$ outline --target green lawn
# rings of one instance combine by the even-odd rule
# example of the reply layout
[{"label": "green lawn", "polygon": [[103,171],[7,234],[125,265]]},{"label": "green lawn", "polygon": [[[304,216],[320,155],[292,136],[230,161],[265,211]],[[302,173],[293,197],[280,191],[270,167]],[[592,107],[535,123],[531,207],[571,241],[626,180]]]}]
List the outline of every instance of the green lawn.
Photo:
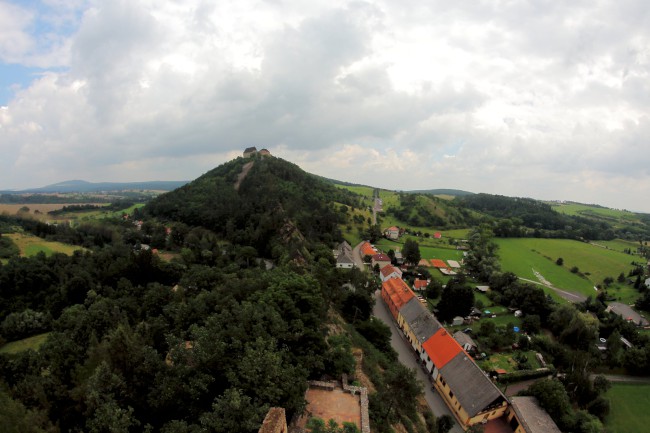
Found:
[{"label": "green lawn", "polygon": [[[495,239],[498,245],[501,264],[504,271],[510,271],[523,278],[539,281],[533,270],[539,273],[555,286],[567,290],[581,293],[587,296],[596,294],[594,286],[602,283],[603,279],[610,276],[615,279],[622,272],[626,275],[632,268],[631,263],[635,257],[620,252],[577,241],[558,239],[518,238],[514,239]],[[617,290],[613,288],[609,291],[625,299],[633,295],[628,286],[622,286]],[[577,266],[584,277],[570,272],[572,266]],[[555,260],[561,256],[564,260],[563,266],[556,265]]]},{"label": "green lawn", "polygon": [[611,388],[606,395],[610,402],[611,410],[605,422],[608,432],[617,433],[633,433],[644,432],[650,423],[650,385],[631,384],[613,383]]},{"label": "green lawn", "polygon": [[0,347],[0,354],[6,353],[9,354],[13,354],[24,351],[30,349],[34,350],[38,350],[40,347],[46,340],[49,334],[50,333],[41,334],[16,341],[8,343]]},{"label": "green lawn", "polygon": [[[515,354],[511,352],[505,353],[497,353],[490,356],[484,360],[478,361],[479,366],[485,371],[489,372],[500,368],[506,370],[509,374],[517,370],[517,362],[511,357]],[[532,369],[540,368],[541,367],[535,355],[535,351],[526,351],[525,354],[530,364]]]}]

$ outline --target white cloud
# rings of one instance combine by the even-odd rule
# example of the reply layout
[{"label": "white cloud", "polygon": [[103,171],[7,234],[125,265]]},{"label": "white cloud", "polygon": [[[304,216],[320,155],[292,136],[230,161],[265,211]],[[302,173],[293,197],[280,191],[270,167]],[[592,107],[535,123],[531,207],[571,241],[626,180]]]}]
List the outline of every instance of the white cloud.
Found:
[{"label": "white cloud", "polygon": [[581,200],[637,209],[647,205],[621,202],[645,195],[649,181],[650,149],[647,145],[650,57],[647,9],[643,1],[509,2],[500,1],[438,2],[259,1],[203,2],[96,0],[92,2],[49,0],[36,10],[0,1],[0,60],[28,65],[66,66],[36,78],[29,87],[20,90],[0,114],[0,142],[4,156],[0,162],[0,185],[7,187],[33,186],[75,177],[93,180],[192,178],[252,145],[266,147],[316,173],[339,179],[399,189],[449,187],[514,195]]}]

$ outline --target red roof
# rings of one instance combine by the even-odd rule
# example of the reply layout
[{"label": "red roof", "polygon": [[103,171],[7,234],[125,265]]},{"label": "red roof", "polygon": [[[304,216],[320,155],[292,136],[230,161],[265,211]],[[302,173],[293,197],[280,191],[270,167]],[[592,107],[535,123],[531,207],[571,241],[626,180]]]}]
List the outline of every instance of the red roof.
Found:
[{"label": "red roof", "polygon": [[428,281],[426,280],[416,279],[414,282],[414,287],[416,290],[424,288],[426,288],[428,284]]},{"label": "red roof", "polygon": [[436,232],[435,234],[434,232],[434,238],[438,239],[442,237],[441,233],[440,232]]},{"label": "red roof", "polygon": [[385,277],[389,275],[394,272],[395,272],[399,275],[401,275],[401,271],[394,267],[394,266],[389,265],[384,267],[381,270],[382,275]]},{"label": "red roof", "polygon": [[387,255],[383,254],[376,254],[372,256],[372,260],[377,261],[386,261],[390,262],[392,260]]},{"label": "red roof", "polygon": [[386,229],[388,231],[399,231],[398,227],[394,226],[392,226]]},{"label": "red roof", "polygon": [[376,254],[376,252],[368,242],[364,242],[361,246],[360,248],[363,256],[367,255],[372,256],[375,254]]},{"label": "red roof", "polygon": [[429,356],[438,369],[442,368],[459,353],[463,351],[461,345],[443,328],[441,328],[430,338],[423,344],[423,348]]},{"label": "red roof", "polygon": [[395,305],[398,310],[411,299],[416,296],[415,295],[405,282],[400,278],[392,278],[382,283],[382,287]]}]

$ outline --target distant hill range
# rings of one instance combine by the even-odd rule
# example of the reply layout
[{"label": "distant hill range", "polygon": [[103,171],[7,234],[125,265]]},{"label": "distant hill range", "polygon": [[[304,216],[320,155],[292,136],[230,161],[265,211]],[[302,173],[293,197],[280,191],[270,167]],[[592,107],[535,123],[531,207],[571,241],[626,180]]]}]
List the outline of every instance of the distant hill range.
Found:
[{"label": "distant hill range", "polygon": [[38,188],[20,190],[0,191],[0,194],[25,194],[64,193],[87,193],[116,191],[139,190],[171,191],[180,187],[188,183],[190,181],[155,181],[133,182],[101,182],[97,183],[80,180],[70,180]]}]

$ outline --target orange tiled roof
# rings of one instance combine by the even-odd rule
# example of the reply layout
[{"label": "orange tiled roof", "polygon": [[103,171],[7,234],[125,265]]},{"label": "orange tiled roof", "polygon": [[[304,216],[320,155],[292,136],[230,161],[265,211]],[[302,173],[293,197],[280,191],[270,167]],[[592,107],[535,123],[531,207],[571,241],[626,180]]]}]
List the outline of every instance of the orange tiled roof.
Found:
[{"label": "orange tiled roof", "polygon": [[434,267],[439,268],[446,268],[450,267],[442,260],[438,259],[431,259],[431,262]]},{"label": "orange tiled roof", "polygon": [[422,345],[424,349],[439,370],[443,367],[459,353],[463,350],[459,343],[443,328],[441,328],[430,338]]},{"label": "orange tiled roof", "polygon": [[401,271],[391,265],[390,265],[383,267],[380,271],[385,278],[387,276],[394,272],[396,272],[401,275]]},{"label": "orange tiled roof", "polygon": [[361,251],[363,256],[367,255],[372,256],[376,254],[376,252],[368,242],[364,242],[361,247]]},{"label": "orange tiled roof", "polygon": [[395,305],[398,310],[411,299],[416,296],[408,286],[401,278],[392,278],[382,283],[382,286]]},{"label": "orange tiled roof", "polygon": [[414,282],[414,287],[415,289],[419,289],[427,287],[428,283],[427,280],[416,279]]}]

